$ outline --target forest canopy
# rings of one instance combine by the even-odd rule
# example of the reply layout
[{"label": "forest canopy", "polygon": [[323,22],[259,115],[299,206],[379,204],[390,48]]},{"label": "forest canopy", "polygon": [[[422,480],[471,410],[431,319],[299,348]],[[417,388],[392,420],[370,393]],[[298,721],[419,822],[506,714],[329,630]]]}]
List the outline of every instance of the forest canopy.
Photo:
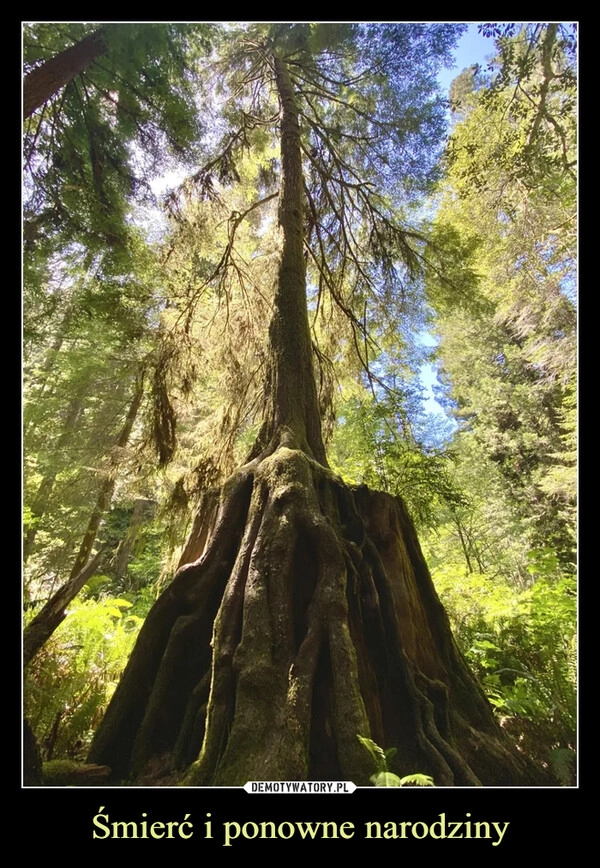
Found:
[{"label": "forest canopy", "polygon": [[[489,65],[462,70],[445,99],[436,81],[467,25],[420,23],[71,24],[31,23],[23,28],[24,87],[23,326],[25,717],[37,760],[26,771],[55,759],[87,760],[120,779],[236,785],[250,779],[348,779],[366,783],[375,770],[367,742],[389,751],[391,776],[431,775],[437,785],[573,784],[575,767],[576,313],[576,27],[562,24],[479,25],[491,44]],[[436,364],[446,418],[425,412],[421,370]],[[114,639],[109,661],[103,636]]]}]

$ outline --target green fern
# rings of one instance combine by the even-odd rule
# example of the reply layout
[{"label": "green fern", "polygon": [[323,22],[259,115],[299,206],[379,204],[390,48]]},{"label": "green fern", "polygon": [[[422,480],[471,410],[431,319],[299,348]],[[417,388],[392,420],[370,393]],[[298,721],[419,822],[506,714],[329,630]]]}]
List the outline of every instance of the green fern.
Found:
[{"label": "green fern", "polygon": [[370,777],[371,782],[377,787],[427,786],[435,786],[433,778],[425,774],[415,773],[401,778],[388,770],[388,761],[392,759],[396,752],[396,748],[391,748],[385,751],[370,739],[357,735],[358,740],[367,749],[373,760],[377,772]]},{"label": "green fern", "polygon": [[386,754],[383,749],[370,739],[357,735],[357,737],[361,744],[367,749],[373,760],[375,767],[377,773],[383,773],[387,772],[388,767]]}]

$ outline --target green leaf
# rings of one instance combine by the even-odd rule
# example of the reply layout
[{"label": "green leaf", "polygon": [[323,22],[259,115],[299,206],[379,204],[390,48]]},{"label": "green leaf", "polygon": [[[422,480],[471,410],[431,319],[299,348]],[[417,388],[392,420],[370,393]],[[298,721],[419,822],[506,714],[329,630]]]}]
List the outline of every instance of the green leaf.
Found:
[{"label": "green leaf", "polygon": [[367,738],[357,735],[358,739],[369,752],[374,762],[376,768],[378,772],[387,772],[387,761],[385,752],[373,741],[369,738]]},{"label": "green leaf", "polygon": [[396,775],[390,772],[380,772],[370,777],[371,782],[377,787],[399,787],[403,785],[401,779]]},{"label": "green leaf", "polygon": [[433,778],[427,775],[419,773],[405,776],[400,779],[400,786],[435,786]]}]

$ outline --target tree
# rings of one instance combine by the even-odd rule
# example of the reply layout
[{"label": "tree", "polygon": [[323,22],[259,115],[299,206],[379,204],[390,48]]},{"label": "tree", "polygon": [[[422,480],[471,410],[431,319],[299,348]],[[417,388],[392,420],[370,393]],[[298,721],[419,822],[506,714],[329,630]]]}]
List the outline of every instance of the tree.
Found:
[{"label": "tree", "polygon": [[36,23],[24,25],[23,50],[25,68],[24,99],[24,224],[26,291],[34,292],[40,276],[40,260],[46,263],[50,254],[82,249],[88,265],[101,266],[106,275],[120,274],[131,266],[132,224],[127,218],[130,205],[154,201],[148,181],[175,156],[178,160],[191,159],[201,129],[190,82],[196,55],[206,49],[210,25],[199,24],[192,29],[180,24],[133,24]]},{"label": "tree", "polygon": [[[66,616],[66,608],[91,577],[100,560],[99,553],[91,558],[101,521],[109,507],[113,496],[116,482],[116,462],[113,457],[113,465],[100,486],[95,504],[91,514],[67,581],[50,599],[25,630],[24,639],[24,664],[27,665],[31,659]],[[138,383],[123,425],[115,444],[115,453],[124,450],[129,439],[143,396],[142,379]]]},{"label": "tree", "polygon": [[25,536],[24,553],[27,586],[41,581],[46,587],[29,596],[46,598],[47,576],[66,577],[76,565],[75,574],[84,566],[89,550],[78,565],[74,564],[75,552],[91,521],[95,503],[103,499],[98,491],[115,482],[115,470],[128,452],[121,436],[132,428],[126,423],[128,408],[138,404],[137,379],[142,368],[152,369],[153,322],[155,300],[152,270],[144,265],[144,248],[136,266],[138,273],[110,281],[80,267],[63,261],[52,280],[42,285],[45,298],[39,308],[31,303],[26,314],[31,325],[25,349],[24,370],[24,449],[26,458],[24,478]]},{"label": "tree", "polygon": [[[357,735],[397,748],[396,770],[432,774],[437,785],[530,783],[540,779],[507,745],[477,684],[457,649],[425,564],[413,526],[400,498],[345,485],[328,467],[322,435],[308,313],[305,253],[315,270],[316,286],[349,314],[359,355],[368,342],[356,304],[370,296],[381,305],[398,277],[419,259],[419,237],[398,218],[401,187],[413,193],[431,172],[415,149],[436,127],[436,109],[429,97],[428,76],[455,36],[454,27],[415,25],[331,28],[307,25],[255,25],[233,33],[234,43],[224,43],[229,71],[227,117],[238,126],[226,134],[220,154],[195,181],[215,193],[215,168],[223,183],[236,177],[236,152],[276,122],[280,148],[278,210],[281,250],[272,303],[264,381],[264,420],[249,456],[198,514],[176,576],[150,612],[122,679],[92,745],[90,761],[109,764],[116,776],[135,776],[157,761],[186,770],[189,783],[209,785],[241,784],[250,779],[348,778],[367,784],[372,769]],[[385,182],[398,179],[398,187],[377,188],[377,171]],[[404,101],[402,124],[389,111]],[[242,109],[234,101],[243,93],[251,95]],[[231,266],[231,241],[221,267]]]},{"label": "tree", "polygon": [[462,122],[455,126],[447,150],[448,171],[444,195],[436,220],[438,240],[457,244],[459,268],[452,281],[463,284],[463,295],[450,294],[435,274],[430,281],[430,296],[436,311],[442,364],[451,386],[455,414],[465,432],[475,437],[486,458],[498,465],[515,513],[528,527],[529,548],[552,547],[568,570],[574,566],[575,455],[573,448],[575,418],[572,412],[576,378],[576,158],[574,40],[562,25],[527,25],[498,35],[499,61],[492,66],[495,75],[468,96]]},{"label": "tree", "polygon": [[67,84],[78,74],[89,68],[99,55],[104,54],[108,48],[102,30],[96,30],[85,37],[79,42],[47,60],[34,68],[26,75],[23,87],[23,114],[25,119],[29,118],[32,114],[54,96],[59,89]]}]

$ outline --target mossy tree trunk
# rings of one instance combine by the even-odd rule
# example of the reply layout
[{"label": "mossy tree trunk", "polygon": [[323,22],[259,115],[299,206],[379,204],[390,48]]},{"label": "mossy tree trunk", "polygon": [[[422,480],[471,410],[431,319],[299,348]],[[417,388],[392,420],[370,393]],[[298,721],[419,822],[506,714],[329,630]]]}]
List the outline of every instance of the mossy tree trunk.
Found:
[{"label": "mossy tree trunk", "polygon": [[89,761],[112,766],[115,778],[138,778],[151,767],[179,768],[186,783],[197,785],[242,785],[248,780],[348,779],[366,785],[374,768],[356,735],[368,736],[384,748],[396,747],[395,771],[431,773],[437,785],[511,785],[539,783],[536,775],[507,744],[490,707],[458,651],[422,555],[412,522],[399,498],[345,485],[327,466],[320,428],[306,305],[306,283],[302,244],[302,171],[298,117],[286,64],[273,58],[281,110],[282,184],[279,215],[284,243],[270,334],[269,400],[262,430],[251,456],[198,515],[176,576],[150,612],[114,698],[94,739]]}]

